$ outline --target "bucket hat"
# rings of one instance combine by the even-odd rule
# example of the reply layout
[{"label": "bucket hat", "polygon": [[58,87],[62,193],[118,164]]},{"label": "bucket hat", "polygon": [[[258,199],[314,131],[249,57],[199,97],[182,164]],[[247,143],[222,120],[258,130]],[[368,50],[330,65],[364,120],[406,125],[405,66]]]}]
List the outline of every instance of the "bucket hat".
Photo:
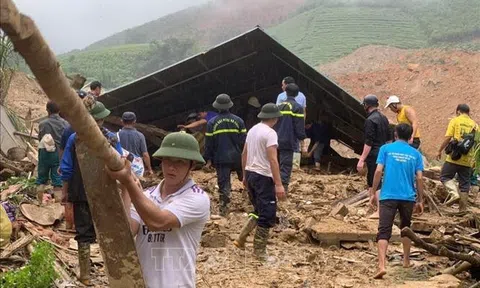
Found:
[{"label": "bucket hat", "polygon": [[261,108],[261,112],[256,116],[260,119],[270,119],[282,117],[282,115],[277,105],[273,103],[267,103]]},{"label": "bucket hat", "polygon": [[161,147],[153,154],[153,157],[161,158],[168,157],[189,160],[195,161],[204,165],[205,161],[200,152],[199,145],[196,139],[191,135],[184,132],[175,132],[167,135],[161,143]]},{"label": "bucket hat", "polygon": [[229,95],[225,94],[221,94],[217,96],[212,106],[217,109],[220,110],[225,110],[229,109],[233,106],[233,102],[231,100]]}]

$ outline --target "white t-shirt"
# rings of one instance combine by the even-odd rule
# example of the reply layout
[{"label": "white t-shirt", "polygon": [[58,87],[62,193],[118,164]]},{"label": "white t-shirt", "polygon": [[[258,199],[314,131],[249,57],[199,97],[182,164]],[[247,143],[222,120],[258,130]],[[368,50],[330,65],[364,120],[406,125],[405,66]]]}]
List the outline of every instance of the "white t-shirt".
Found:
[{"label": "white t-shirt", "polygon": [[267,125],[260,122],[253,127],[249,130],[246,138],[247,148],[247,161],[246,165],[245,170],[253,172],[269,177],[273,177],[272,175],[270,163],[268,159],[267,152],[267,148],[273,146],[278,146],[278,137],[276,131]]},{"label": "white t-shirt", "polygon": [[161,183],[156,187],[144,191],[145,195],[159,208],[168,210],[178,218],[181,228],[177,228],[166,231],[149,231],[132,204],[131,213],[131,218],[138,222],[140,226],[136,238],[136,247],[147,288],[195,287],[195,273],[197,250],[203,229],[210,216],[210,200],[208,195],[190,179],[184,186],[175,193],[162,200],[160,192]]}]

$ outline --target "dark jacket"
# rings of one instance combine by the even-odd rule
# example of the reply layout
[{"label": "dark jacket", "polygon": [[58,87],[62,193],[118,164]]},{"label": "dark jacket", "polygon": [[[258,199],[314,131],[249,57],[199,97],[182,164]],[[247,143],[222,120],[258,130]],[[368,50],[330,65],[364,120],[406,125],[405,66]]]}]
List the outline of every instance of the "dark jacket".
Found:
[{"label": "dark jacket", "polygon": [[54,140],[57,147],[61,147],[61,140],[65,127],[69,125],[67,121],[62,118],[57,114],[53,114],[49,116],[48,117],[48,118],[44,120],[39,123],[39,130],[38,139],[40,140],[47,134],[51,134],[51,135]]},{"label": "dark jacket", "polygon": [[368,114],[365,123],[365,144],[372,147],[370,152],[367,158],[371,159],[375,158],[374,161],[375,161],[381,146],[388,142],[393,140],[391,131],[387,117],[377,110],[375,110]]},{"label": "dark jacket", "polygon": [[[73,133],[68,139],[60,165],[61,175],[62,180],[69,183],[68,190],[68,202],[87,202],[85,191],[83,184],[83,180],[79,166],[76,153],[76,133]],[[111,132],[106,129],[102,128],[102,132],[109,141],[111,145],[115,148],[120,155],[122,155],[122,148],[115,134]]]},{"label": "dark jacket", "polygon": [[274,128],[277,133],[278,137],[278,150],[292,150],[290,151],[299,150],[295,148],[298,144],[297,140],[304,140],[306,137],[305,129],[304,112],[303,107],[295,101],[295,97],[288,97],[287,100],[279,105],[278,106],[283,116],[284,117],[280,117],[277,123]]},{"label": "dark jacket", "polygon": [[205,153],[204,157],[206,161],[211,161],[215,164],[237,164],[241,163],[241,156],[246,137],[246,130],[244,122],[241,118],[229,112],[223,112],[208,122],[207,127],[205,147]]}]

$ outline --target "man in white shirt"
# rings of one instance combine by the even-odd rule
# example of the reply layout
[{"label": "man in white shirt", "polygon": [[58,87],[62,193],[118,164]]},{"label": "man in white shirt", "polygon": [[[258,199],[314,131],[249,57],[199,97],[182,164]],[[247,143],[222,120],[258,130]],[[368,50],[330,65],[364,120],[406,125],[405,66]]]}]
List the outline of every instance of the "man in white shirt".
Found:
[{"label": "man in white shirt", "polygon": [[257,227],[254,239],[254,254],[261,260],[266,260],[266,247],[270,228],[274,226],[276,217],[276,198],[281,199],[285,198],[285,190],[282,184],[277,156],[278,137],[273,127],[282,115],[276,105],[272,103],[268,103],[263,106],[257,117],[262,121],[249,130],[242,154],[243,182],[248,191],[250,200],[254,208],[254,212],[250,213],[248,220],[234,244],[237,248],[244,249],[246,240],[250,232]]},{"label": "man in white shirt", "polygon": [[192,135],[181,132],[168,134],[164,139],[160,148],[152,157],[162,158],[162,168],[164,179],[159,185],[143,192],[131,172],[129,165],[117,172],[108,171],[112,178],[116,179],[123,184],[128,192],[123,195],[125,207],[130,215],[130,225],[132,232],[136,237],[136,247],[147,288],[195,287],[195,267],[197,251],[203,229],[210,216],[210,200],[208,195],[194,183],[190,176],[190,171],[194,168],[196,163],[205,163],[199,151],[199,144]]}]

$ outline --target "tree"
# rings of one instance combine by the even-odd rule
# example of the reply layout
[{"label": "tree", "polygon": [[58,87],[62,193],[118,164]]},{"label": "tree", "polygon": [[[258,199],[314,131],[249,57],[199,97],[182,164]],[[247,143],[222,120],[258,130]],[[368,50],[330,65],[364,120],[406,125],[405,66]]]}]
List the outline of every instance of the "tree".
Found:
[{"label": "tree", "polygon": [[7,95],[9,88],[12,77],[13,79],[14,72],[18,67],[20,59],[14,50],[13,44],[5,33],[0,29],[0,105],[3,105]]},{"label": "tree", "polygon": [[190,39],[186,39],[168,38],[162,42],[154,41],[150,42],[149,49],[145,56],[142,56],[143,59],[139,59],[139,62],[144,62],[144,64],[138,67],[137,76],[139,77],[159,70],[185,58],[191,53],[194,47],[195,42]]}]

